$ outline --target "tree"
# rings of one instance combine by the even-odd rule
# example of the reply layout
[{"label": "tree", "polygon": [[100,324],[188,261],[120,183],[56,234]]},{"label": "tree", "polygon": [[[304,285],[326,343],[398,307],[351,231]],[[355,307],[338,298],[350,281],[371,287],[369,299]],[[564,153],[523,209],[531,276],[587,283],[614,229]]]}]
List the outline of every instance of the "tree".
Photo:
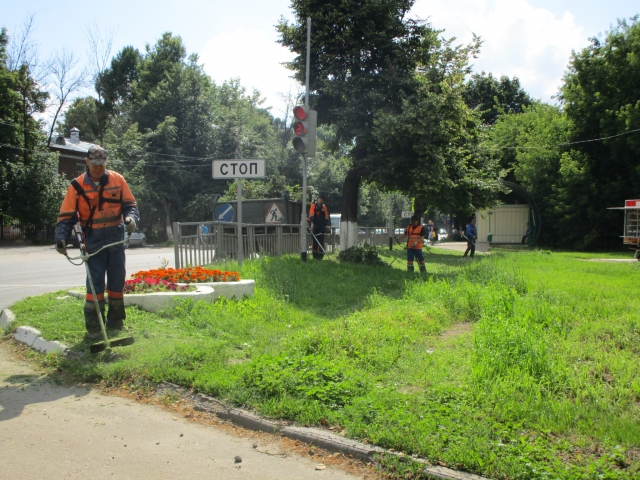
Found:
[{"label": "tree", "polygon": [[414,76],[414,88],[410,95],[405,93],[400,111],[387,110],[379,112],[376,118],[374,137],[376,152],[369,157],[373,181],[391,191],[400,191],[415,198],[414,208],[415,214],[421,214],[428,209],[464,214],[493,205],[502,189],[499,180],[504,174],[498,163],[488,155],[479,150],[479,145],[483,138],[478,115],[466,105],[463,95],[464,80],[469,71],[469,59],[477,54],[480,44],[479,39],[475,39],[470,45],[453,47],[450,40],[432,45],[424,61]]},{"label": "tree", "polygon": [[96,122],[97,124],[97,137],[102,145],[104,138],[104,131],[108,114],[103,96],[103,92],[98,86],[98,82],[102,73],[108,68],[115,34],[114,29],[105,29],[101,31],[95,18],[93,24],[89,24],[85,29],[85,35],[88,47],[87,55],[89,59],[89,65],[88,70],[98,98],[94,102]]},{"label": "tree", "polygon": [[9,40],[6,30],[2,29],[0,33],[0,215],[2,224],[12,221],[33,227],[27,234],[35,237],[37,229],[54,224],[57,212],[66,183],[57,173],[57,156],[48,152],[45,136],[40,128],[40,123],[34,119],[33,114],[44,112],[47,93],[40,90],[39,83],[30,74],[29,63],[16,64],[14,69],[9,68],[9,58],[7,52]]},{"label": "tree", "polygon": [[[617,212],[607,211],[606,207],[619,206],[625,199],[638,197],[638,186],[640,182],[640,133],[624,134],[640,127],[640,23],[637,15],[629,21],[619,21],[617,26],[607,33],[603,41],[592,37],[590,46],[578,52],[573,53],[560,95],[566,114],[572,125],[572,141],[581,143],[572,146],[575,150],[569,170],[574,173],[579,172],[582,179],[581,183],[568,188],[566,196],[580,195],[588,198],[586,205],[578,212],[573,202],[565,204],[566,213],[572,220],[572,245],[584,248],[596,248],[609,247],[618,244],[621,218]],[[601,141],[589,140],[615,136]]]},{"label": "tree", "polygon": [[103,140],[101,137],[101,127],[99,121],[99,109],[100,102],[92,97],[77,97],[71,104],[64,114],[63,120],[57,124],[61,134],[70,136],[70,130],[75,127],[80,130],[80,135],[82,140],[89,142],[102,144]]},{"label": "tree", "polygon": [[490,132],[484,147],[504,166],[510,169],[510,177],[531,192],[539,208],[541,218],[540,243],[548,245],[566,245],[567,240],[575,238],[571,226],[573,219],[566,218],[567,213],[563,206],[567,203],[582,203],[585,198],[577,197],[572,199],[566,198],[566,189],[580,179],[575,176],[575,169],[571,167],[575,152],[564,146],[569,142],[571,137],[571,122],[558,106],[537,102],[518,113],[499,115],[497,122]]},{"label": "tree", "polygon": [[53,101],[52,106],[55,106],[55,111],[49,132],[48,143],[50,144],[56,125],[57,119],[63,109],[72,95],[82,89],[85,85],[85,78],[86,74],[83,69],[78,69],[78,60],[73,52],[65,49],[55,55],[50,65],[50,79]]},{"label": "tree", "polygon": [[365,2],[353,0],[292,0],[296,21],[291,24],[284,19],[279,22],[280,43],[298,55],[289,65],[299,82],[304,84],[306,49],[306,18],[312,17],[310,89],[313,94],[312,105],[318,110],[318,122],[336,126],[337,141],[351,147],[348,153],[351,163],[343,184],[341,239],[342,248],[352,246],[357,238],[358,193],[361,182],[367,179],[370,171],[366,164],[372,140],[375,114],[380,110],[399,108],[404,91],[413,89],[413,74],[421,58],[428,50],[429,45],[436,42],[437,32],[424,22],[406,17],[415,0],[370,0]]},{"label": "tree", "polygon": [[491,73],[487,74],[484,71],[480,74],[474,74],[466,84],[463,92],[464,98],[469,107],[478,111],[481,115],[483,123],[487,125],[494,125],[501,114],[521,113],[524,107],[531,105],[533,101],[527,93],[521,86],[517,76],[510,79],[506,76],[501,76],[498,81]]}]

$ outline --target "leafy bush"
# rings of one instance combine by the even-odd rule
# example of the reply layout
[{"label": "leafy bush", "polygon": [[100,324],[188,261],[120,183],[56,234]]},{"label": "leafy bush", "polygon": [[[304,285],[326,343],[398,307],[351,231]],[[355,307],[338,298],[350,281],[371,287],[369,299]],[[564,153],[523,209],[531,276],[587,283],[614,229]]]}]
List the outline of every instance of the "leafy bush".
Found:
[{"label": "leafy bush", "polygon": [[382,266],[387,265],[384,261],[380,259],[377,248],[366,243],[362,246],[355,246],[339,252],[339,260],[342,262],[347,262],[360,263],[368,265]]}]

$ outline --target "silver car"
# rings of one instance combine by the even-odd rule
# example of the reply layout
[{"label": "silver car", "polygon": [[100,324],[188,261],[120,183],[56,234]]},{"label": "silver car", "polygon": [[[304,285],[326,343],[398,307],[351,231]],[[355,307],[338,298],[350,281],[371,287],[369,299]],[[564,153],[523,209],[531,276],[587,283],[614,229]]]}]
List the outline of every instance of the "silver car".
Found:
[{"label": "silver car", "polygon": [[129,246],[135,246],[146,247],[146,237],[144,233],[143,233],[138,229],[137,229],[131,234],[129,242]]}]

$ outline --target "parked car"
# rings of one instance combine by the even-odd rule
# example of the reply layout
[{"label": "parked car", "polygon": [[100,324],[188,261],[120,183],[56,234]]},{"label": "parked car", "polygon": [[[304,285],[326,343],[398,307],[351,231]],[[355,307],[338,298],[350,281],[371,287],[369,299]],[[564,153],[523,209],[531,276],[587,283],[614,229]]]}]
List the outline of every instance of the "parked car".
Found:
[{"label": "parked car", "polygon": [[438,231],[438,240],[446,240],[448,237],[448,233],[446,229],[442,228],[441,227]]},{"label": "parked car", "polygon": [[144,233],[143,233],[138,229],[137,229],[131,234],[129,242],[129,246],[136,246],[145,247],[146,245],[146,237]]}]

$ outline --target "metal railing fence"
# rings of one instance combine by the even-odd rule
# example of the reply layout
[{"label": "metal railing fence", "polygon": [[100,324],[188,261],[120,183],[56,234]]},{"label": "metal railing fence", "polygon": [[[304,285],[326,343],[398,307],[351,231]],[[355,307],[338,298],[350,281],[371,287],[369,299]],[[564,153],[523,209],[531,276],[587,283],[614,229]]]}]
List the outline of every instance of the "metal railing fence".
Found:
[{"label": "metal railing fence", "polygon": [[[175,264],[176,268],[217,263],[237,259],[237,223],[219,222],[177,222],[173,223]],[[300,224],[242,224],[243,259],[258,258],[262,256],[275,256],[300,253]],[[387,246],[389,236],[387,228],[361,227],[358,231],[358,244],[367,243],[374,246]],[[340,244],[339,228],[333,227],[325,235],[325,250],[329,253],[338,251]],[[311,251],[313,236],[307,234],[307,251]],[[207,227],[207,233],[203,233],[202,225]]]}]

